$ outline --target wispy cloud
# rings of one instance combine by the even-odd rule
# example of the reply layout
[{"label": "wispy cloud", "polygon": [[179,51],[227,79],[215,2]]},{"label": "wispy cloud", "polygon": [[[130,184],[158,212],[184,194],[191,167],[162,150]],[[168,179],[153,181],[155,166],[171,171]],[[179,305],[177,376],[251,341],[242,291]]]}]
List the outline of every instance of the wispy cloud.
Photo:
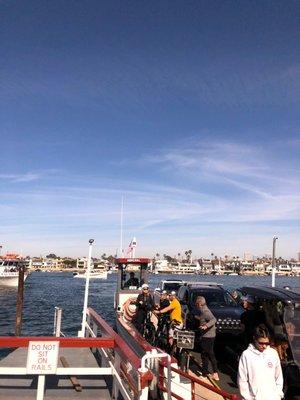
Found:
[{"label": "wispy cloud", "polygon": [[4,180],[13,183],[29,183],[31,182],[49,178],[50,177],[57,177],[58,174],[62,174],[62,171],[57,169],[52,169],[47,169],[35,171],[31,171],[19,173],[1,173],[0,176],[0,180]]},{"label": "wispy cloud", "polygon": [[[286,160],[282,169],[282,161],[270,146],[266,148],[236,143],[226,142],[224,140],[220,142],[207,142],[205,141],[190,143],[185,148],[180,143],[180,147],[168,149],[148,157],[147,162],[161,165],[161,167],[191,176],[198,175],[200,180],[206,177],[223,178],[227,178],[228,182],[233,178],[241,178],[246,185],[254,180],[257,187],[265,186],[266,188],[275,187],[278,182],[283,182],[295,185],[299,183],[299,164],[296,170],[293,166],[289,169]],[[236,185],[236,183],[233,179],[231,184]]]},{"label": "wispy cloud", "polygon": [[41,174],[35,173],[27,173],[23,174],[0,174],[0,180],[7,180],[13,182],[31,182],[37,180],[41,178]]},{"label": "wispy cloud", "polygon": [[[22,237],[30,237],[32,244],[42,240],[45,251],[52,246],[61,248],[58,238],[65,235],[67,239],[65,244],[70,250],[74,242],[73,252],[85,250],[78,243],[90,235],[95,236],[104,247],[113,252],[118,246],[121,196],[125,194],[124,223],[126,237],[136,235],[145,242],[154,243],[157,249],[167,246],[173,240],[173,249],[181,236],[183,247],[195,242],[197,237],[209,237],[213,243],[216,231],[224,233],[223,244],[230,238],[234,240],[234,235],[252,235],[256,228],[261,236],[262,229],[269,235],[270,226],[280,222],[281,229],[291,226],[294,230],[294,221],[300,220],[300,193],[299,176],[294,164],[286,178],[286,171],[277,168],[275,177],[273,165],[281,161],[272,149],[225,141],[220,142],[206,141],[198,142],[194,140],[187,140],[185,147],[180,143],[175,147],[163,149],[158,153],[143,158],[143,163],[139,161],[139,168],[150,169],[152,174],[146,179],[132,176],[130,180],[99,176],[80,176],[67,171],[56,174],[43,172],[0,175],[0,179],[6,180],[7,184],[1,195],[0,210],[1,221],[0,234],[6,241],[22,243]],[[23,186],[21,191],[16,190],[17,183]],[[35,187],[32,182],[39,179],[39,185]]]}]

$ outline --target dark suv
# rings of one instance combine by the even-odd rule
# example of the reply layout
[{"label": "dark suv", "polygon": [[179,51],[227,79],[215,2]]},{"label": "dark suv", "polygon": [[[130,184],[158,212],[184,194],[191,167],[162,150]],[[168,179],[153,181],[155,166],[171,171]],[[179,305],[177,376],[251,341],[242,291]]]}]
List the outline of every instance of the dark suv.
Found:
[{"label": "dark suv", "polygon": [[241,295],[250,295],[254,298],[256,307],[264,312],[266,324],[270,331],[273,340],[281,359],[282,367],[285,380],[285,399],[300,399],[300,293],[299,289],[266,287],[252,287],[249,286],[238,289]]},{"label": "dark suv", "polygon": [[243,309],[222,286],[214,283],[209,283],[205,282],[201,283],[197,282],[196,283],[186,282],[180,288],[178,292],[178,298],[182,306],[182,309],[185,316],[187,329],[195,329],[195,321],[193,317],[196,299],[199,295],[205,297],[207,304],[209,308],[216,318],[217,320],[216,326],[218,334],[239,334],[241,330],[240,327],[240,317],[243,312]]}]

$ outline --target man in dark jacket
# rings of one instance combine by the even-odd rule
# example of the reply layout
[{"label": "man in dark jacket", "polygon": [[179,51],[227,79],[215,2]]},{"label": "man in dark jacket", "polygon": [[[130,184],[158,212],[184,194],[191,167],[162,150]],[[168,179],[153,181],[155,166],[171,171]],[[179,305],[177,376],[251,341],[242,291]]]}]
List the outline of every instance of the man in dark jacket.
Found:
[{"label": "man in dark jacket", "polygon": [[251,295],[247,295],[242,299],[243,303],[244,311],[241,316],[241,327],[243,334],[243,344],[246,349],[252,341],[253,335],[254,330],[258,325],[266,323],[265,313],[261,309],[257,309],[255,305],[255,299]]},{"label": "man in dark jacket", "polygon": [[152,296],[150,293],[148,284],[143,284],[142,287],[142,293],[139,294],[136,300],[136,304],[137,308],[136,314],[133,320],[133,323],[136,328],[139,332],[143,331],[144,320],[145,321],[147,317],[147,313],[153,310],[154,308],[154,301]]},{"label": "man in dark jacket", "polygon": [[168,292],[165,290],[164,289],[161,293],[160,300],[159,309],[162,309],[169,306],[170,304]]},{"label": "man in dark jacket", "polygon": [[139,285],[139,281],[138,278],[135,277],[135,273],[133,271],[131,272],[130,272],[129,276],[130,276],[128,280],[125,282],[124,287],[125,288],[136,287],[136,289]]}]

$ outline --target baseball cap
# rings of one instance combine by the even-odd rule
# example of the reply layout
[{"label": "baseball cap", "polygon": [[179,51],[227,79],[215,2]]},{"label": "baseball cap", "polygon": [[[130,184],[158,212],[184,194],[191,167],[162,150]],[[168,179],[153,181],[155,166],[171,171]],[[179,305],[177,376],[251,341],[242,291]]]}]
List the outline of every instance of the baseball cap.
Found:
[{"label": "baseball cap", "polygon": [[148,289],[149,288],[148,284],[144,284],[140,287],[143,289]]},{"label": "baseball cap", "polygon": [[171,290],[170,295],[176,296],[176,291],[172,291]]},{"label": "baseball cap", "polygon": [[246,301],[250,303],[255,303],[254,297],[250,295],[247,295],[243,297],[242,300],[245,301]]},{"label": "baseball cap", "polygon": [[169,293],[165,290],[164,290],[160,293],[162,294],[166,294]]}]

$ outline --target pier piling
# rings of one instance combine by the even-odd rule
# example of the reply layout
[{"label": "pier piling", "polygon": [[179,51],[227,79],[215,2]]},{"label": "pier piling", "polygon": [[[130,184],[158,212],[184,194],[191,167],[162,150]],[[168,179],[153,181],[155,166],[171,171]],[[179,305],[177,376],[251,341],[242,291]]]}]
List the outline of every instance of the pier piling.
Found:
[{"label": "pier piling", "polygon": [[24,284],[25,264],[21,263],[19,267],[18,288],[17,296],[16,313],[15,333],[16,337],[21,335],[22,321],[23,310],[24,290]]}]

